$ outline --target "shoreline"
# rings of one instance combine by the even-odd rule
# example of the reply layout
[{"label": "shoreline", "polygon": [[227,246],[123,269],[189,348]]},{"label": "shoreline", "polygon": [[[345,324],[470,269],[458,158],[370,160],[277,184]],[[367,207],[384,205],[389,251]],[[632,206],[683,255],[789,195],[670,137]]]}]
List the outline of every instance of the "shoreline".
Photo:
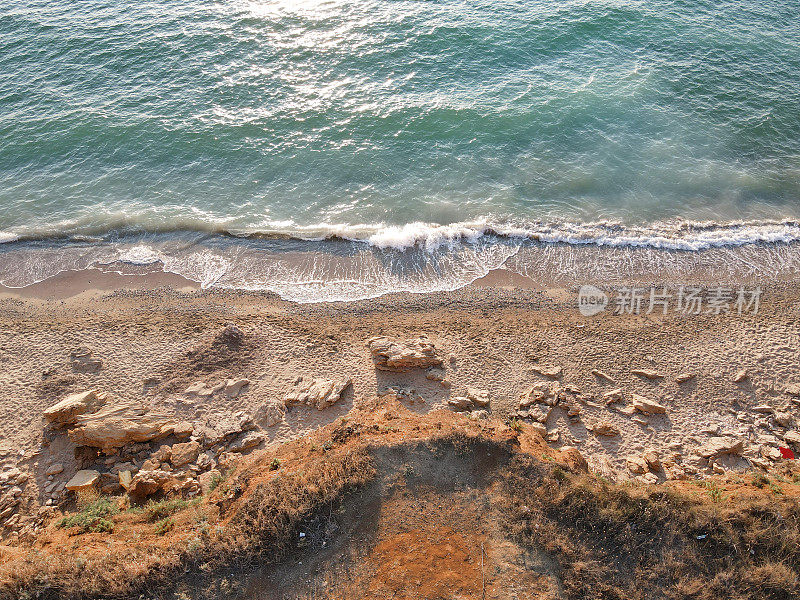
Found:
[{"label": "shoreline", "polygon": [[253,250],[233,248],[234,255],[214,254],[204,245],[182,245],[182,259],[154,253],[138,245],[124,251],[148,259],[132,263],[109,254],[97,265],[90,246],[65,257],[40,249],[24,249],[0,254],[0,291],[4,297],[63,299],[83,293],[108,292],[118,289],[152,289],[167,287],[182,290],[214,289],[256,293],[271,292],[286,300],[306,304],[368,300],[394,294],[448,293],[471,287],[499,287],[507,289],[538,289],[569,288],[586,284],[598,286],[681,284],[727,285],[792,283],[800,278],[800,243],[759,244],[692,251],[563,244],[530,244],[511,248],[498,244],[470,246],[434,253],[419,249],[405,252],[353,251],[352,247],[310,243],[309,247],[285,246]]}]

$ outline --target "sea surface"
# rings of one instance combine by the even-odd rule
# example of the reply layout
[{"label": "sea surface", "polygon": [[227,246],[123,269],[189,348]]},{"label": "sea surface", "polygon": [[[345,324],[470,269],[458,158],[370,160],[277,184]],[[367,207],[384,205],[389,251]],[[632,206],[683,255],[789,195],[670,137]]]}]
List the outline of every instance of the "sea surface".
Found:
[{"label": "sea surface", "polygon": [[686,259],[711,250],[724,262],[727,250],[755,246],[781,249],[800,241],[800,0],[678,1],[663,0],[527,1],[315,0],[3,0],[0,13],[0,283],[14,288],[31,284],[72,268],[143,266],[178,273],[205,286],[269,290],[296,301],[357,299],[390,292],[456,289],[502,266],[533,276],[560,263],[541,264],[552,248],[588,247],[663,254],[659,261]]}]

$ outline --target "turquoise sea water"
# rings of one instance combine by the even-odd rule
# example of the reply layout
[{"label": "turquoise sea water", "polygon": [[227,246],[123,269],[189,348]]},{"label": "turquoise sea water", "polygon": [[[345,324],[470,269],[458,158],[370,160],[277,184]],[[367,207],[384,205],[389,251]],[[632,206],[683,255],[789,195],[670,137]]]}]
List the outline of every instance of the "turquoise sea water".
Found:
[{"label": "turquoise sea water", "polygon": [[340,300],[398,289],[453,288],[502,264],[525,243],[558,242],[686,250],[800,240],[800,0],[683,1],[385,1],[5,0],[0,7],[0,234],[0,282],[22,286],[64,269],[115,262],[152,263],[210,285],[273,289],[288,282],[305,290],[301,299],[319,297],[322,279]]}]

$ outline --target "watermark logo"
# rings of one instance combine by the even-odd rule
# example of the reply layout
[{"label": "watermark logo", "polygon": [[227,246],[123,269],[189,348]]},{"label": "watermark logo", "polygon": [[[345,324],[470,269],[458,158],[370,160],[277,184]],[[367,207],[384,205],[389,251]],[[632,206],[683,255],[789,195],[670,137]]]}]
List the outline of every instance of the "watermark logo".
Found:
[{"label": "watermark logo", "polygon": [[578,295],[578,307],[581,314],[588,317],[596,315],[605,310],[609,302],[609,296],[602,290],[592,285],[584,285],[580,287]]},{"label": "watermark logo", "polygon": [[613,303],[608,293],[592,285],[584,285],[579,288],[578,299],[578,309],[583,316],[592,316],[603,312],[611,303],[611,312],[616,315],[652,314],[657,313],[665,315],[671,312],[687,315],[714,314],[757,314],[760,305],[761,291],[760,287],[748,288],[744,287],[736,288],[717,286],[708,287],[683,285],[674,287],[620,287],[612,292]]}]

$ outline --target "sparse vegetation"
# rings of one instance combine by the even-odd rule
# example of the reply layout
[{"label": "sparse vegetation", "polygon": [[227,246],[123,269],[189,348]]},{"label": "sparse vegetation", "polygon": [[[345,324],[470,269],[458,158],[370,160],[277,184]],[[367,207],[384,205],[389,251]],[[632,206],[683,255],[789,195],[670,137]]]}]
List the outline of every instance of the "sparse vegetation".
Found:
[{"label": "sparse vegetation", "polygon": [[158,535],[164,535],[169,532],[173,530],[175,526],[174,520],[170,517],[166,517],[156,522],[154,526],[154,532]]},{"label": "sparse vegetation", "polygon": [[186,500],[179,498],[156,501],[151,501],[144,507],[143,512],[144,517],[147,521],[152,522],[159,521],[191,506],[196,505],[200,502],[200,498],[192,500]]},{"label": "sparse vegetation", "polygon": [[88,505],[78,512],[74,514],[63,518],[55,525],[60,528],[68,528],[77,527],[80,533],[89,533],[110,532],[114,530],[114,523],[108,518],[118,513],[118,509],[110,499],[106,497],[100,497],[95,501]]}]

